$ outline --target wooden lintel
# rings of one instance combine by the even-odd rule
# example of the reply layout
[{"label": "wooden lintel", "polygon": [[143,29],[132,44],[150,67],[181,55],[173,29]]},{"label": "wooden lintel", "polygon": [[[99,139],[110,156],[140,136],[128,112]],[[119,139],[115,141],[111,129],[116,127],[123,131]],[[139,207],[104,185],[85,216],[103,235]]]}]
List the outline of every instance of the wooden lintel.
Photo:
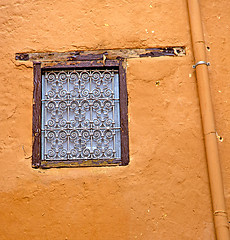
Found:
[{"label": "wooden lintel", "polygon": [[15,53],[15,60],[24,61],[37,61],[41,62],[46,61],[85,61],[102,60],[109,59],[107,60],[121,59],[130,58],[149,57],[172,56],[185,56],[186,54],[185,47],[181,46],[177,47],[167,47],[157,48],[135,49],[117,49],[99,50],[85,51],[63,52],[54,52],[20,53]]}]

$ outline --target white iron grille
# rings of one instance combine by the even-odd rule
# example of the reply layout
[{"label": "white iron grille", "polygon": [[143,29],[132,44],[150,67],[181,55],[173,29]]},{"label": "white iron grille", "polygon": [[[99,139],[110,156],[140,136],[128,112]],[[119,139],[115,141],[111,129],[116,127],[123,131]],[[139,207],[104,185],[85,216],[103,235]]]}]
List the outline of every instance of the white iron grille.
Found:
[{"label": "white iron grille", "polygon": [[46,71],[42,76],[42,139],[42,160],[72,160],[105,159],[121,159],[120,115],[119,96],[119,79],[117,70],[63,70],[59,71]]}]

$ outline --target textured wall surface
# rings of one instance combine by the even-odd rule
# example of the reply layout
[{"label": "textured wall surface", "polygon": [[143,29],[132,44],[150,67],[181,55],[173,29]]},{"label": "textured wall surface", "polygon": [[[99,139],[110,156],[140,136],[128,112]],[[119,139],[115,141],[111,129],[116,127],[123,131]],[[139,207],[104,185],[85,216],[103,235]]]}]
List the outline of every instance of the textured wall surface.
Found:
[{"label": "textured wall surface", "polygon": [[[149,240],[155,239],[180,240],[189,239],[215,240],[212,216],[211,202],[195,75],[192,65],[193,60],[186,0],[158,0],[154,1],[132,0],[80,0],[68,1],[58,0],[54,1],[36,0],[1,0],[0,7],[0,167],[0,240],[46,240],[50,239],[65,240],[118,240],[140,239]],[[183,57],[138,58],[128,60],[127,77],[129,104],[130,163],[127,167],[87,168],[38,170],[31,168],[32,140],[32,104],[33,78],[32,63],[15,61],[15,52],[34,52],[83,50],[156,47],[157,46],[186,46],[187,55]],[[225,139],[219,143],[220,154],[228,209],[230,214],[230,166],[229,162],[230,148],[229,65],[230,46],[229,17],[230,3],[226,0],[201,0],[201,8],[206,41],[208,46],[207,55],[210,62],[210,79],[218,133]]]}]

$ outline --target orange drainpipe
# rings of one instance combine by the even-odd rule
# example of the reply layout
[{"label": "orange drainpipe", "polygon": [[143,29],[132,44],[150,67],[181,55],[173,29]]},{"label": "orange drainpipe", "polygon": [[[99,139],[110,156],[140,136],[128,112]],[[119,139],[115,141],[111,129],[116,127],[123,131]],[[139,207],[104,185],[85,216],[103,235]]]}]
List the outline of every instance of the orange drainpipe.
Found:
[{"label": "orange drainpipe", "polygon": [[200,105],[202,120],[204,138],[205,142],[206,154],[210,186],[212,201],[214,223],[215,227],[216,235],[217,240],[230,240],[228,218],[226,210],[225,201],[224,190],[218,150],[215,123],[210,91],[208,71],[208,64],[206,61],[206,53],[200,11],[199,0],[187,0],[190,20],[191,31],[195,64],[196,73]]}]

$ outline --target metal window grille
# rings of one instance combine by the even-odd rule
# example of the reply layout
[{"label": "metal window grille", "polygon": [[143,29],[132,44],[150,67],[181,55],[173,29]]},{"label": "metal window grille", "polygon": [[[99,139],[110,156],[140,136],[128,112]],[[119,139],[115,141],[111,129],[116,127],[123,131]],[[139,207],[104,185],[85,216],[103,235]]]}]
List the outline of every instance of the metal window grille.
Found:
[{"label": "metal window grille", "polygon": [[41,129],[41,160],[51,161],[55,160],[60,161],[85,160],[97,160],[110,159],[121,160],[121,139],[120,116],[119,89],[119,77],[118,70],[114,69],[84,70],[57,70],[53,71],[47,70],[43,72],[42,79],[42,106]]}]

